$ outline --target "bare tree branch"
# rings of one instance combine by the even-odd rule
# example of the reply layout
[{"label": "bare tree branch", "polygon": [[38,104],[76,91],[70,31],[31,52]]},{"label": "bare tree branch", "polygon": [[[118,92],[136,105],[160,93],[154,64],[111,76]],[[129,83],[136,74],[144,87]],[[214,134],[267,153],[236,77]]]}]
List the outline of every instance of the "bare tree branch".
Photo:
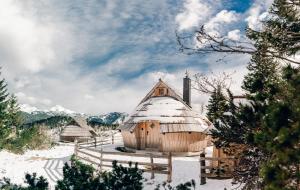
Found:
[{"label": "bare tree branch", "polygon": [[211,94],[219,87],[224,90],[225,89],[229,89],[231,85],[232,81],[232,75],[235,73],[226,73],[224,72],[216,74],[212,72],[211,71],[210,76],[207,75],[202,73],[198,73],[194,75],[194,79],[193,81],[192,88],[202,93],[209,94]]},{"label": "bare tree branch", "polygon": [[[176,32],[177,41],[180,47],[179,49],[180,51],[189,55],[192,54],[204,54],[218,52],[218,53],[247,54],[251,55],[257,52],[257,50],[254,46],[253,41],[238,41],[227,38],[223,36],[219,37],[220,36],[213,35],[205,31],[204,27],[203,25],[200,29],[195,32],[196,44],[188,45],[186,43],[187,39],[191,39],[193,37],[189,36],[182,37]],[[300,62],[290,58],[282,52],[268,49],[266,53],[267,56],[270,57],[296,64],[300,64]]]}]

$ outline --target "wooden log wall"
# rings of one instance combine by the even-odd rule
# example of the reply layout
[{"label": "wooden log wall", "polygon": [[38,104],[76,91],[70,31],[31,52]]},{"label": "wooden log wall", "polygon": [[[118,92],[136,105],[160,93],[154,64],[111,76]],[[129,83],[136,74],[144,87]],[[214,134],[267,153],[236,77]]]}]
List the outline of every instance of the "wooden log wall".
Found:
[{"label": "wooden log wall", "polygon": [[189,150],[190,145],[196,142],[201,141],[205,139],[205,135],[201,133],[191,132],[192,133],[186,132],[181,132],[179,133],[166,133],[163,135],[162,133],[162,151],[165,152],[189,152],[190,150],[193,151],[199,151],[201,150],[196,148],[200,148],[196,146],[198,145],[192,146]]},{"label": "wooden log wall", "polygon": [[164,133],[160,133],[160,125],[158,121],[148,121],[146,122],[142,122],[135,128],[133,132],[126,131],[122,131],[123,140],[124,142],[124,146],[129,148],[142,150],[149,149],[155,149],[159,151],[166,152],[198,152],[202,150],[209,144],[209,140],[206,134],[201,133],[197,132],[184,132]]},{"label": "wooden log wall", "polygon": [[131,133],[132,132],[126,131],[122,131],[123,142],[125,147],[136,149],[137,149],[137,139],[135,131]]}]

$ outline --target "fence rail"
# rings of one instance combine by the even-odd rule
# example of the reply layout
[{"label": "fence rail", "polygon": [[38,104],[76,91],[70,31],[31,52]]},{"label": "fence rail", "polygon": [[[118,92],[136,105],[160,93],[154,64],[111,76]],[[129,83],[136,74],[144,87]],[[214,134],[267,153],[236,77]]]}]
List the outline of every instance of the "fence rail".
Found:
[{"label": "fence rail", "polygon": [[[116,161],[123,166],[126,167],[131,163],[137,163],[140,169],[146,172],[151,173],[151,179],[155,178],[155,174],[163,174],[167,175],[167,181],[170,182],[172,181],[172,154],[163,155],[150,153],[131,153],[125,152],[103,151],[102,145],[114,144],[116,140],[122,139],[123,138],[111,136],[111,139],[107,139],[93,138],[88,139],[84,142],[79,143],[75,139],[75,151],[74,151],[76,158],[95,165],[102,173],[103,168],[112,168],[112,162]],[[206,157],[204,151],[200,155],[200,185],[206,184],[206,178],[224,179],[228,178],[232,178],[233,168],[235,167],[237,160],[233,157]],[[145,158],[137,161],[129,161],[119,158],[123,156],[137,159],[140,158]],[[157,162],[157,158],[164,162],[165,163]]]},{"label": "fence rail", "polygon": [[94,138],[80,139],[84,141],[77,144],[81,145],[79,146],[86,147],[95,147],[95,148],[99,146],[111,144],[115,144],[116,141],[118,141],[122,140],[122,137],[118,136],[115,136],[115,134],[112,134],[108,139],[104,139],[97,137]]},{"label": "fence rail", "polygon": [[[104,168],[112,168],[112,162],[115,161],[125,167],[131,163],[137,163],[140,169],[151,174],[151,179],[155,178],[155,174],[163,174],[167,175],[167,181],[170,182],[172,181],[172,154],[168,152],[168,155],[161,155],[149,153],[129,153],[123,152],[103,151],[102,146],[98,149],[95,149],[99,143],[97,140],[93,142],[78,143],[75,140],[75,148],[74,152],[77,159],[83,160],[94,165],[98,167],[101,173]],[[133,161],[123,160],[129,158],[127,157],[136,158],[140,158],[140,160]],[[101,145],[104,145],[103,142],[100,142]]]}]

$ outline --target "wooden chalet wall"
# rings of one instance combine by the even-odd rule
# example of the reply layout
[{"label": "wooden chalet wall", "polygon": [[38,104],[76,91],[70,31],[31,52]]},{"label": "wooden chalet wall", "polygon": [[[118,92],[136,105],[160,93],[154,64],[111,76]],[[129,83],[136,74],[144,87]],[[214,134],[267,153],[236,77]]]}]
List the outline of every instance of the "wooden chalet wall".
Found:
[{"label": "wooden chalet wall", "polygon": [[124,146],[129,148],[136,149],[137,149],[137,141],[136,132],[134,132],[138,129],[136,129],[132,132],[126,131],[122,131],[121,133],[123,138]]},{"label": "wooden chalet wall", "polygon": [[142,150],[151,149],[160,151],[165,152],[196,152],[202,150],[203,146],[203,142],[207,136],[207,135],[197,132],[190,132],[192,133],[186,132],[166,133],[164,134],[160,133],[160,127],[158,121],[148,121],[146,122],[139,123],[132,133],[127,131],[122,131],[122,135],[124,140],[125,147]]},{"label": "wooden chalet wall", "polygon": [[175,152],[192,152],[199,151],[201,150],[199,146],[189,146],[203,140],[204,140],[206,135],[202,134],[203,133],[191,132],[193,133],[185,132],[179,132],[175,133],[166,133],[163,135],[162,136],[162,151],[165,152],[170,152],[168,151]]}]

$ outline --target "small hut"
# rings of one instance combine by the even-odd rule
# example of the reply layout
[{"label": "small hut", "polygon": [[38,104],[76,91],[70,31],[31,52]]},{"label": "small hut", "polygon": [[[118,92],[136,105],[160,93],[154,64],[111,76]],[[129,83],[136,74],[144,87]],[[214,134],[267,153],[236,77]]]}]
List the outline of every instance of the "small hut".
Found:
[{"label": "small hut", "polygon": [[73,125],[68,125],[64,127],[61,134],[60,135],[60,140],[63,141],[73,142],[76,139],[84,139],[91,138],[97,135],[93,128],[88,125],[85,119],[86,118],[79,117],[75,117],[73,118],[75,122]]},{"label": "small hut", "polygon": [[207,133],[212,128],[212,124],[198,113],[192,110],[191,104],[191,80],[187,75],[183,82],[183,98],[168,85],[160,79],[158,82],[139,104],[129,118],[120,128],[125,147],[140,150],[154,150],[164,152],[197,152],[206,147],[208,137]]}]

